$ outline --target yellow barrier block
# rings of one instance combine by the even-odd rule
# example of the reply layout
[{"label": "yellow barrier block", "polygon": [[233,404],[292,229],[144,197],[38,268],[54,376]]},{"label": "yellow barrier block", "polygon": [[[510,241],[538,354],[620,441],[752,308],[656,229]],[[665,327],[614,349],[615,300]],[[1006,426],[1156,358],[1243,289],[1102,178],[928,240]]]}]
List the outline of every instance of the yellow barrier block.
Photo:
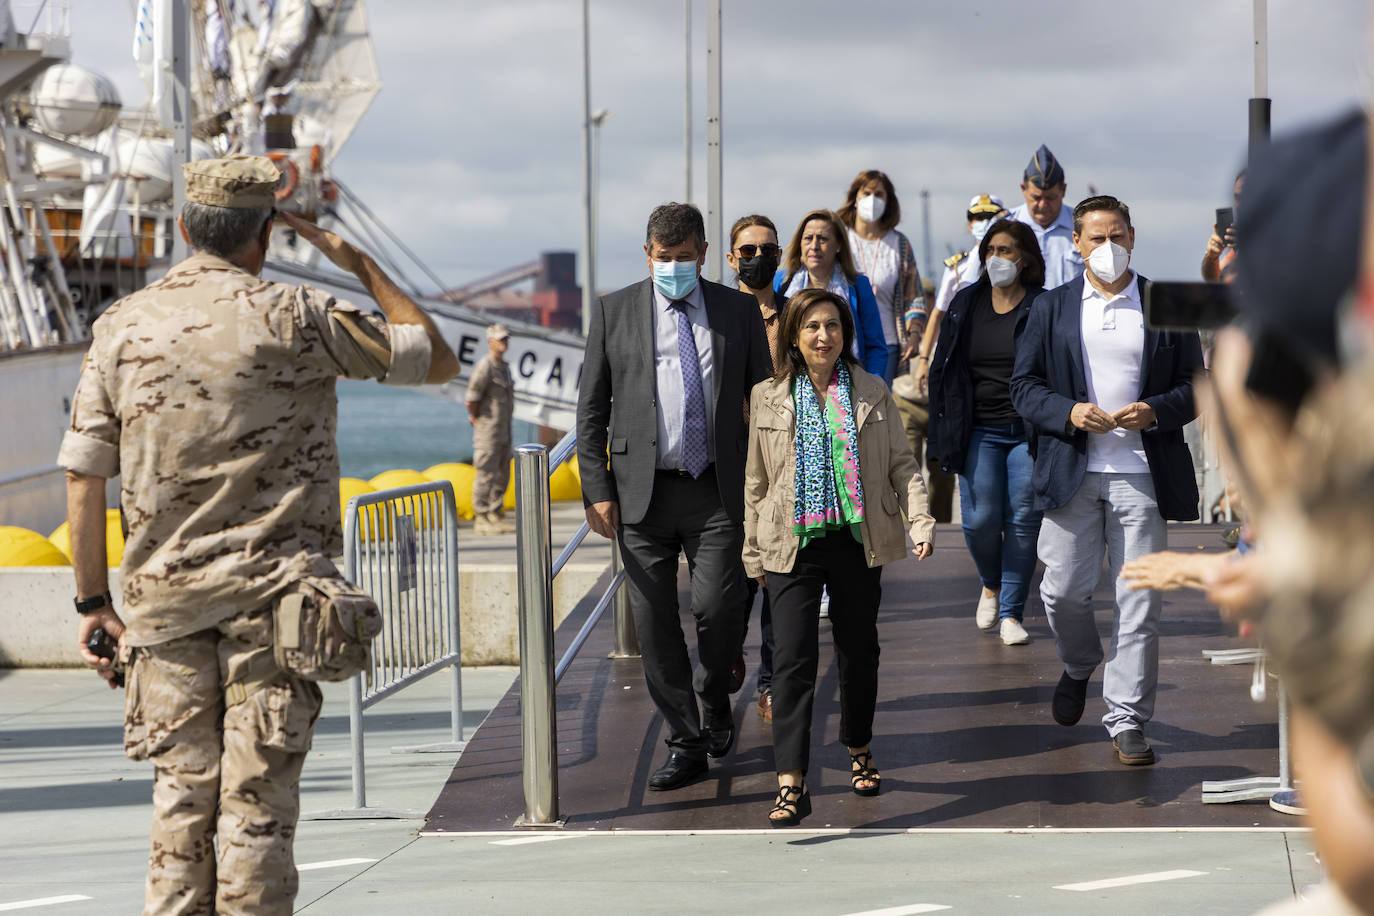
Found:
[{"label": "yellow barrier block", "polygon": [[574,469],[576,462],[574,458],[557,468],[550,476],[550,498],[554,501],[569,501],[581,499],[581,486],[580,481]]},{"label": "yellow barrier block", "polygon": [[[120,565],[124,544],[122,527],[119,509],[106,509],[106,542],[107,564],[110,568],[116,568]],[[64,522],[46,538],[67,560],[67,565],[71,564],[71,542],[68,522]]]},{"label": "yellow barrier block", "polygon": [[432,481],[448,481],[452,485],[459,517],[463,519],[474,519],[474,512],[472,504],[472,492],[475,470],[472,465],[466,463],[448,462],[435,465],[421,472],[426,479]]},{"label": "yellow barrier block", "polygon": [[374,492],[376,488],[369,482],[354,477],[341,477],[339,481],[340,519],[341,528],[344,523],[344,517],[348,501],[355,496],[365,495]]},{"label": "yellow barrier block", "polygon": [[510,467],[508,481],[508,486],[504,496],[503,505],[506,510],[515,510],[516,491],[515,470],[514,460],[512,459],[510,463]]},{"label": "yellow barrier block", "polygon": [[377,491],[425,483],[429,482],[423,474],[411,469],[393,469],[381,473],[370,479],[370,483]]},{"label": "yellow barrier block", "polygon": [[37,532],[14,526],[0,526],[0,566],[11,567],[52,566],[70,566],[70,561],[53,543]]}]

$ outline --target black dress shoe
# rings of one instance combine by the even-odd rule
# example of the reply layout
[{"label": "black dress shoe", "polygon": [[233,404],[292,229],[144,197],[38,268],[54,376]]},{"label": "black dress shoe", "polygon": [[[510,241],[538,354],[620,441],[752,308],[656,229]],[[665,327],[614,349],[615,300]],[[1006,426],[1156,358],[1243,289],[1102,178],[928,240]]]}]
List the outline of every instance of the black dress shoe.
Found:
[{"label": "black dress shoe", "polygon": [[1056,722],[1064,726],[1073,726],[1081,719],[1085,706],[1089,678],[1079,680],[1071,677],[1066,670],[1062,675],[1055,690],[1052,701],[1052,714]]},{"label": "black dress shoe", "polygon": [[707,753],[710,758],[717,759],[725,756],[732,749],[736,736],[736,727],[731,719],[718,726],[705,726],[707,741]]},{"label": "black dress shoe", "polygon": [[1153,751],[1144,739],[1142,730],[1137,729],[1130,729],[1117,734],[1113,739],[1113,743],[1121,763],[1130,766],[1142,766],[1154,764],[1156,758]]},{"label": "black dress shoe", "polygon": [[673,790],[685,786],[706,774],[708,767],[705,759],[693,758],[678,750],[672,750],[664,764],[651,775],[648,785],[650,790],[659,791]]}]

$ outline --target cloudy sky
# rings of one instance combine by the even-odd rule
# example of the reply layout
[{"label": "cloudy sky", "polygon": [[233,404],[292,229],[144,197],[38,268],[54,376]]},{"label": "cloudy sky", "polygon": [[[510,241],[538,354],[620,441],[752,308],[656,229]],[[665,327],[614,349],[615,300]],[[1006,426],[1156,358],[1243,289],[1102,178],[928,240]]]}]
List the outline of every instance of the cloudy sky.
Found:
[{"label": "cloudy sky", "polygon": [[[931,191],[933,247],[938,258],[967,240],[962,214],[971,194],[988,191],[1019,203],[1018,179],[1034,148],[1046,142],[1065,166],[1072,201],[1090,186],[1128,201],[1137,227],[1136,266],[1155,278],[1193,278],[1217,206],[1229,204],[1230,180],[1243,160],[1253,74],[1251,0],[1159,0],[1130,4],[1063,0],[726,0],[724,16],[724,195],[726,222],[751,211],[771,215],[787,236],[807,208],[838,205],[854,173],[874,166],[890,173],[903,203],[903,228],[921,252],[920,189]],[[575,0],[372,0],[368,12],[384,90],[334,166],[344,180],[451,285],[531,259],[541,250],[581,248],[581,17]],[[599,287],[615,288],[643,277],[642,228],[652,206],[683,197],[683,3],[679,0],[591,0],[593,108],[612,112],[602,131]],[[1291,129],[1355,104],[1367,94],[1366,7],[1360,0],[1269,0],[1270,86],[1276,131]],[[129,57],[133,19],[128,0],[70,0],[75,59],[114,78],[129,106],[146,95]],[[693,0],[694,203],[705,204],[705,0]]]}]

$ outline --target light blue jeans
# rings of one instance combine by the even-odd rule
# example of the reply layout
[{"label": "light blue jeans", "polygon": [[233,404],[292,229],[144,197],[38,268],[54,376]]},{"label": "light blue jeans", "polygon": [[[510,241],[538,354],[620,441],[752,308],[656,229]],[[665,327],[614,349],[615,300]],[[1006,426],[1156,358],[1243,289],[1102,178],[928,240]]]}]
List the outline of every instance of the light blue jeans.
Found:
[{"label": "light blue jeans", "polygon": [[1029,454],[1022,422],[995,426],[975,426],[971,433],[964,465],[959,477],[959,487],[963,533],[983,586],[994,591],[1000,590],[999,617],[1023,620],[1024,606],[1036,561],[1036,541],[1041,525],[1041,513],[1033,508],[1031,478],[1033,462]]},{"label": "light blue jeans", "polygon": [[1066,673],[1077,679],[1087,679],[1105,658],[1092,607],[1092,595],[1099,582],[1105,550],[1115,597],[1112,634],[1103,677],[1103,696],[1108,710],[1101,721],[1112,736],[1130,729],[1139,729],[1152,718],[1158,677],[1158,632],[1162,601],[1158,590],[1131,591],[1119,575],[1124,562],[1166,548],[1166,524],[1159,512],[1150,474],[1089,473],[1067,505],[1045,512],[1038,542],[1039,559],[1046,565],[1040,592]]}]

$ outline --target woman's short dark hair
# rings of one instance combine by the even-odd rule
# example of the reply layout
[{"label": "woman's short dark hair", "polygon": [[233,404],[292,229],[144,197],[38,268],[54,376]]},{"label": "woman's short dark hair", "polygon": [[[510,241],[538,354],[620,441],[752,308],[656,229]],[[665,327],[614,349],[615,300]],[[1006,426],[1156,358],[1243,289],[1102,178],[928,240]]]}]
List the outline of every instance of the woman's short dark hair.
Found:
[{"label": "woman's short dark hair", "polygon": [[1018,220],[1003,218],[993,223],[984,235],[979,247],[979,263],[986,265],[987,254],[991,239],[996,234],[1010,234],[1023,254],[1019,279],[1023,286],[1043,287],[1045,280],[1045,264],[1038,240],[1033,231],[1028,225]]},{"label": "woman's short dark hair", "polygon": [[832,304],[837,311],[842,329],[843,343],[840,357],[852,366],[858,364],[852,350],[855,334],[854,321],[848,302],[827,290],[816,288],[806,288],[788,299],[781,322],[779,339],[783,344],[783,357],[775,373],[775,379],[789,381],[808,372],[804,358],[796,344],[806,314],[812,307],[822,304]]},{"label": "woman's short dark hair", "polygon": [[886,199],[883,216],[875,222],[884,231],[892,229],[900,222],[901,216],[900,204],[893,184],[888,176],[880,170],[870,169],[859,173],[851,183],[846,196],[846,203],[837,211],[837,215],[846,226],[852,228],[855,224],[857,197],[864,187],[877,180],[882,186],[886,195]]}]

